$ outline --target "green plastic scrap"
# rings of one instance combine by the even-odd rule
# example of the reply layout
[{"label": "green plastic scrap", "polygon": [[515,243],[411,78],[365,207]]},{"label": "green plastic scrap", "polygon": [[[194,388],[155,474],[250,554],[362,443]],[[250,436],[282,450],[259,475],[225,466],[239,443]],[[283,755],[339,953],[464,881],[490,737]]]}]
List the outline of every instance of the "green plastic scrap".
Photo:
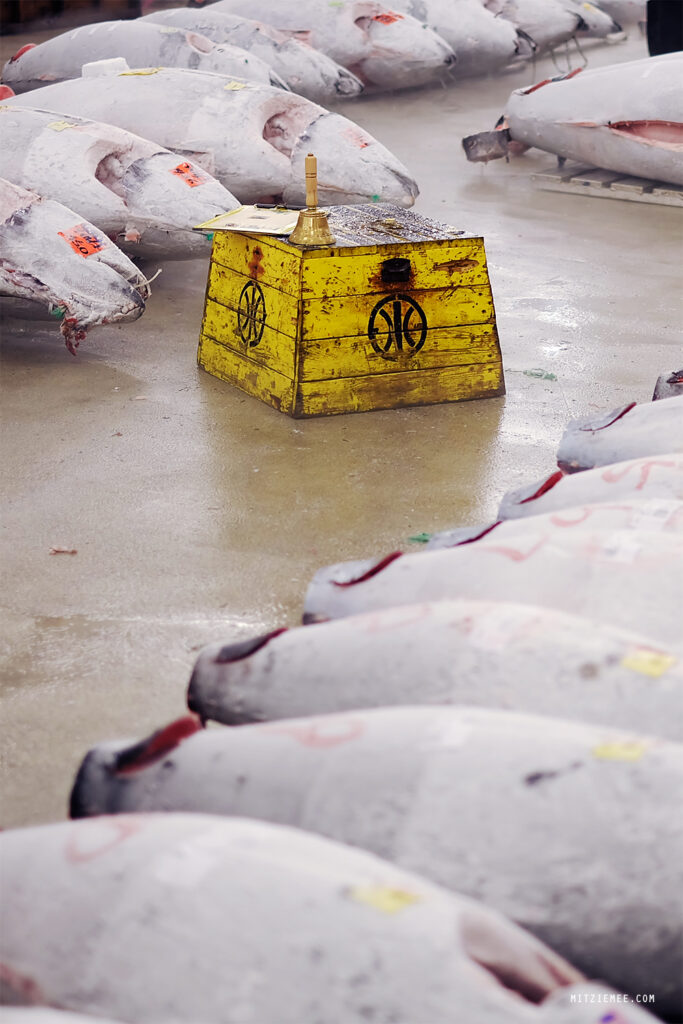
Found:
[{"label": "green plastic scrap", "polygon": [[412,536],[407,539],[411,542],[418,543],[427,543],[430,539],[432,535],[426,532],[423,532]]},{"label": "green plastic scrap", "polygon": [[50,309],[50,315],[58,319],[62,319],[65,315],[65,307],[60,306],[56,306]]},{"label": "green plastic scrap", "polygon": [[555,381],[557,379],[556,375],[541,368],[535,368],[523,371],[524,375],[540,379]]},{"label": "green plastic scrap", "polygon": [[212,241],[214,237],[214,232],[210,232],[205,234],[205,236],[208,241]]}]

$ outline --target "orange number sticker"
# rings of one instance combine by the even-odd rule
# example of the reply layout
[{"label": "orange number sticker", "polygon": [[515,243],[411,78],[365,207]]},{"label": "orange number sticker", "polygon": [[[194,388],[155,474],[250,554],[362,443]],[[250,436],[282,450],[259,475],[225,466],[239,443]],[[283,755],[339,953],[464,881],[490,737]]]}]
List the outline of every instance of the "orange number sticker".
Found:
[{"label": "orange number sticker", "polygon": [[189,187],[193,188],[203,184],[209,181],[210,177],[202,172],[199,168],[195,167],[188,162],[184,162],[171,169],[171,173],[181,178]]},{"label": "orange number sticker", "polygon": [[81,223],[64,232],[58,232],[58,235],[66,240],[74,251],[86,258],[95,253],[102,251],[104,244],[102,239],[88,230],[88,225]]}]

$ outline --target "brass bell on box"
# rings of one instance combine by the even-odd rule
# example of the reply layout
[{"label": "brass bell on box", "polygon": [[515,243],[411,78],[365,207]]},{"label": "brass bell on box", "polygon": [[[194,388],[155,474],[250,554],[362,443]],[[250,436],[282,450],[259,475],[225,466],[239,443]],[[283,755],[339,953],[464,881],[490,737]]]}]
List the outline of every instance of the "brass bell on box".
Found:
[{"label": "brass bell on box", "polygon": [[334,244],[335,239],[329,228],[327,213],[317,208],[318,201],[317,186],[317,161],[314,154],[310,153],[305,157],[306,209],[300,212],[296,226],[288,239],[291,243],[305,247],[330,246]]}]

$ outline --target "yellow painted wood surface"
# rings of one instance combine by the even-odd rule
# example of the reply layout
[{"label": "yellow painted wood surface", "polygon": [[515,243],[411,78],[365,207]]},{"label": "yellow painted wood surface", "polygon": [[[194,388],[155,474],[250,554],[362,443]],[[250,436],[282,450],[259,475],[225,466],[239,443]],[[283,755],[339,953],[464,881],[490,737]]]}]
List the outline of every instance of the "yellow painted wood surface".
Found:
[{"label": "yellow painted wood surface", "polygon": [[492,397],[504,394],[502,365],[489,363],[412,371],[401,373],[300,383],[296,390],[294,416],[301,417],[364,411]]},{"label": "yellow painted wood surface", "polygon": [[203,334],[210,337],[239,355],[246,355],[253,361],[288,377],[294,380],[296,368],[296,345],[295,338],[284,335],[265,324],[258,344],[248,347],[239,335],[237,310],[207,298],[203,327]]},{"label": "yellow painted wood surface", "polygon": [[246,354],[239,354],[202,333],[198,351],[198,362],[209,374],[231,383],[252,396],[260,399],[281,411],[291,413],[293,409],[294,380],[249,358]]},{"label": "yellow painted wood surface", "polygon": [[212,261],[222,267],[236,272],[261,283],[265,282],[298,300],[301,288],[300,280],[303,250],[281,243],[275,244],[276,240],[263,236],[251,236],[233,232],[216,232],[213,244]]},{"label": "yellow painted wood surface", "polygon": [[428,330],[423,347],[417,352],[407,349],[398,352],[394,346],[386,353],[381,354],[375,351],[367,335],[318,340],[303,339],[300,345],[299,380],[309,381],[401,372],[412,370],[432,369],[452,365],[463,365],[501,361],[495,325],[488,323],[463,327]]},{"label": "yellow painted wood surface", "polygon": [[224,268],[212,262],[210,266],[207,294],[207,298],[216,301],[237,311],[241,308],[241,297],[245,289],[253,295],[256,287],[262,292],[266,322],[271,329],[287,335],[294,339],[297,334],[299,314],[299,305],[296,299],[263,282],[257,282],[250,278]]}]

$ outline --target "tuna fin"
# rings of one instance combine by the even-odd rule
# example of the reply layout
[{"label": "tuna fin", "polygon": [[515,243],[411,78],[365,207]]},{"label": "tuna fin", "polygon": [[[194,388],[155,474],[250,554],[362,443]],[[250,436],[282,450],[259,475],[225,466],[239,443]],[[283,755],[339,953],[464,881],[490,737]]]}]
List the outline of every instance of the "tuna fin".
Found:
[{"label": "tuna fin", "polygon": [[505,128],[477,133],[462,139],[462,145],[469,162],[484,162],[508,156],[508,149],[512,140],[509,129]]}]

